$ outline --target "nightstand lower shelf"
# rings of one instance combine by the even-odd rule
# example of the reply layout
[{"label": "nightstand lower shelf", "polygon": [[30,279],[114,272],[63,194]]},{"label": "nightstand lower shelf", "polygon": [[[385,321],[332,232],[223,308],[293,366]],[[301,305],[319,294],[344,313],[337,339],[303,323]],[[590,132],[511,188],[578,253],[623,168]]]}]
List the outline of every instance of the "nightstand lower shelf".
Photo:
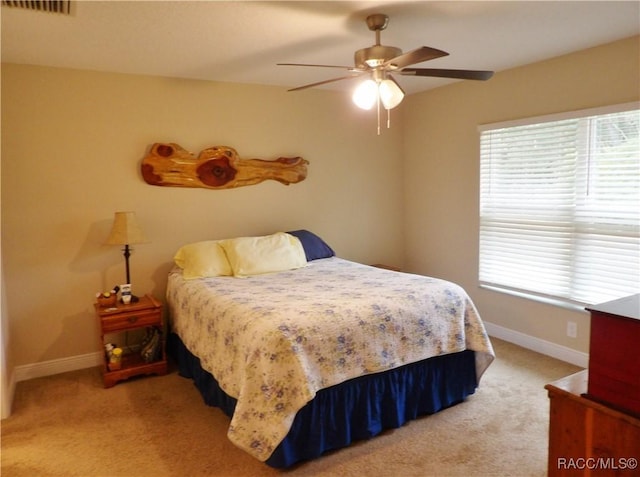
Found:
[{"label": "nightstand lower shelf", "polygon": [[144,362],[138,354],[129,354],[123,356],[122,361],[121,368],[116,370],[109,370],[105,364],[103,372],[103,379],[105,388],[111,387],[120,381],[128,379],[135,376],[152,374],[163,375],[167,373],[167,363],[166,359],[156,361],[148,363]]}]

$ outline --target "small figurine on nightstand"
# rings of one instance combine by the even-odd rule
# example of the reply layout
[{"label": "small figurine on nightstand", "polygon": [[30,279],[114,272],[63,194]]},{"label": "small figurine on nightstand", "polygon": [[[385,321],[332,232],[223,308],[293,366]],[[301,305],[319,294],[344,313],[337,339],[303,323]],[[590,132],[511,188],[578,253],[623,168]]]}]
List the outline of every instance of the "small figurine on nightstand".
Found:
[{"label": "small figurine on nightstand", "polygon": [[120,348],[114,348],[111,353],[108,364],[109,370],[113,371],[116,370],[120,370],[122,365],[122,358],[123,350]]}]

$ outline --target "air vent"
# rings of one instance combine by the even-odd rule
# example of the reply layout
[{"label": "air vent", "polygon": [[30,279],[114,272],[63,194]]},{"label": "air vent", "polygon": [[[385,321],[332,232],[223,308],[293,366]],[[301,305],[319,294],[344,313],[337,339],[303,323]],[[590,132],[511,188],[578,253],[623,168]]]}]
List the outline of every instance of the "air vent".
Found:
[{"label": "air vent", "polygon": [[56,13],[71,15],[71,0],[2,0],[2,5],[5,6],[23,9]]}]

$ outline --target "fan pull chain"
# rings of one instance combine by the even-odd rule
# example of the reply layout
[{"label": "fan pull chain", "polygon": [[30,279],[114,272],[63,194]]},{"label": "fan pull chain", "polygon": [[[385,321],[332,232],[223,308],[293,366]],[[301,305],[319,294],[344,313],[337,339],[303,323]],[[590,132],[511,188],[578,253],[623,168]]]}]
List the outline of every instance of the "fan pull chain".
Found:
[{"label": "fan pull chain", "polygon": [[[380,98],[378,95],[377,102],[377,135],[381,135],[381,110],[380,105],[381,103]],[[391,121],[391,110],[385,108],[387,113],[387,129],[390,129]]]}]

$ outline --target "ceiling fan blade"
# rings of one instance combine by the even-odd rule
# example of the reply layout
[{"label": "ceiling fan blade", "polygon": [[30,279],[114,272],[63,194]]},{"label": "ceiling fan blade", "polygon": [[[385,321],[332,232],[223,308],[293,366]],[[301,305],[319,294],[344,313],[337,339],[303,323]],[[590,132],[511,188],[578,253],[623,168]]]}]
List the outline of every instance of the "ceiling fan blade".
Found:
[{"label": "ceiling fan blade", "polygon": [[352,66],[327,65],[317,64],[307,64],[287,63],[278,63],[277,66],[298,66],[311,67],[334,68],[343,69],[353,71],[363,71]]},{"label": "ceiling fan blade", "polygon": [[414,68],[405,68],[398,72],[399,74],[410,76],[437,77],[476,80],[488,80],[493,76],[494,72],[492,71],[467,70],[449,69],[436,69]]},{"label": "ceiling fan blade", "polygon": [[409,65],[415,64],[449,55],[449,53],[433,48],[423,46],[419,48],[403,54],[389,60],[385,62],[383,66],[389,66],[395,69],[399,69]]},{"label": "ceiling fan blade", "polygon": [[291,89],[288,90],[289,92],[294,91],[296,91],[313,87],[333,82],[349,79],[357,78],[360,75],[350,75],[352,76],[347,76],[335,78],[314,83],[308,84]]}]

